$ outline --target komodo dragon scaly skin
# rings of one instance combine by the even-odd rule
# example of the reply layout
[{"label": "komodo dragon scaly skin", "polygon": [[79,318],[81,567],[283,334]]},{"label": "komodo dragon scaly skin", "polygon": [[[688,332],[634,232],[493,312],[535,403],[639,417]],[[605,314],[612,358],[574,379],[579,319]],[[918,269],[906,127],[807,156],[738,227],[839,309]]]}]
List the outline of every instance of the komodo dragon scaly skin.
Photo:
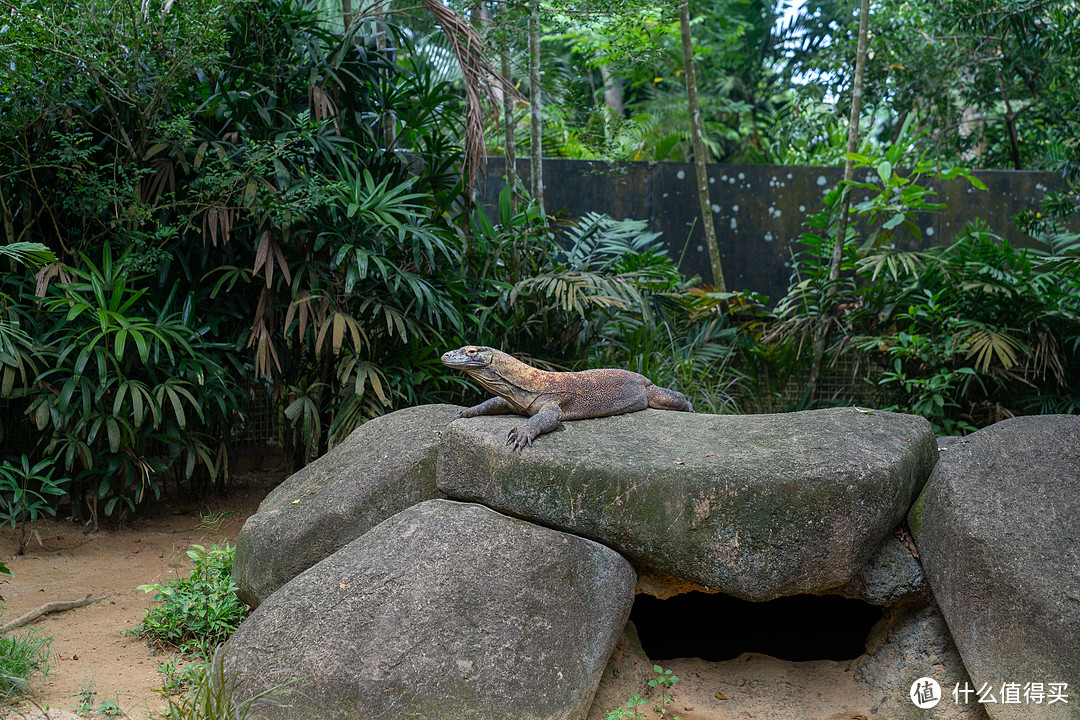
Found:
[{"label": "komodo dragon scaly skin", "polygon": [[469,418],[484,415],[513,414],[529,416],[528,421],[509,430],[507,442],[518,451],[542,434],[555,430],[560,421],[603,417],[642,410],[649,407],[666,410],[693,412],[692,406],[681,393],[657,386],[645,377],[632,371],[617,369],[596,369],[577,372],[549,372],[534,368],[497,349],[484,346],[466,346],[443,354],[441,361],[448,367],[464,371],[487,390],[497,396],[473,407],[460,411],[455,418]]}]

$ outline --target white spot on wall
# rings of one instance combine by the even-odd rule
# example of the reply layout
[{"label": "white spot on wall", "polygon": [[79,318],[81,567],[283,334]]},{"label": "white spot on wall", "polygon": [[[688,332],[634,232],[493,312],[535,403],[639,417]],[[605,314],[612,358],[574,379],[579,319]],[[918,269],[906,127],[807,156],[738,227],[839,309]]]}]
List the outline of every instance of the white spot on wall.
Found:
[{"label": "white spot on wall", "polygon": [[663,193],[662,197],[665,198],[669,197],[669,193],[665,193],[667,192]]},{"label": "white spot on wall", "polygon": [[708,181],[710,185],[715,183],[715,177],[709,177]]},{"label": "white spot on wall", "polygon": [[799,204],[799,211],[801,212],[805,212],[806,210],[806,206],[801,204],[800,206]]},{"label": "white spot on wall", "polygon": [[764,236],[764,240],[771,243],[773,241],[774,237],[771,231],[770,232],[766,232]]},{"label": "white spot on wall", "polygon": [[788,180],[792,180],[793,178],[793,174],[791,173],[787,173],[786,178]]},{"label": "white spot on wall", "polygon": [[723,182],[728,180],[728,176],[725,174],[723,174],[720,179]]},{"label": "white spot on wall", "polygon": [[737,228],[737,222],[736,218],[733,217],[731,220],[730,225],[731,230],[736,230]]},{"label": "white spot on wall", "polygon": [[827,178],[823,175],[819,175],[816,182],[819,187],[824,187],[827,183]]},{"label": "white spot on wall", "polygon": [[679,170],[676,175],[677,179],[681,180],[685,179],[686,175],[685,171],[681,170]]},{"label": "white spot on wall", "polygon": [[739,212],[740,206],[737,204],[736,204],[732,206],[732,211],[735,212]]},{"label": "white spot on wall", "polygon": [[713,213],[719,213],[721,209],[719,205],[717,204],[712,204],[711,207]]},{"label": "white spot on wall", "polygon": [[932,227],[929,227],[925,228],[925,235],[928,237],[932,237],[934,234],[934,228]]},{"label": "white spot on wall", "polygon": [[736,182],[736,178],[732,177],[728,179],[729,184],[730,184],[734,185]]},{"label": "white spot on wall", "polygon": [[697,247],[697,251],[699,252],[703,252],[704,250],[704,246],[700,244]]},{"label": "white spot on wall", "polygon": [[745,180],[745,174],[741,172],[738,175],[738,179],[741,180]]}]

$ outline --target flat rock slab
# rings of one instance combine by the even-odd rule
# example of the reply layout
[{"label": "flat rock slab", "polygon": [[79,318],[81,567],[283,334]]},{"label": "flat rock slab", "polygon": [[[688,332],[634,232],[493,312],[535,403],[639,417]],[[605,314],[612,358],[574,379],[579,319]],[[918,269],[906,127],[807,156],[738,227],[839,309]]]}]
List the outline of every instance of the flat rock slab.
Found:
[{"label": "flat rock slab", "polygon": [[461,408],[450,405],[426,405],[407,408],[366,422],[334,449],[286,479],[266,497],[255,514],[247,520],[238,537],[233,573],[240,599],[254,608],[287,581],[339,549],[390,516],[417,503],[441,496],[435,485],[435,467],[439,434]]},{"label": "flat rock slab", "polygon": [[580,720],[587,712],[607,661],[627,621],[637,576],[628,562],[612,550],[594,542],[501,515],[478,505],[433,499],[399,513],[284,585],[253,612],[218,654],[225,664],[225,677],[247,677],[238,695],[297,676],[296,695],[280,699],[291,706],[260,705],[258,715],[273,720]]},{"label": "flat rock slab", "polygon": [[[1059,415],[1012,418],[983,429],[949,445],[908,518],[929,583],[976,690],[987,684],[997,702],[983,704],[991,718],[1079,718],[1080,662],[1080,417]],[[1051,683],[1067,683],[1068,704],[1050,701]],[[1002,691],[1005,684],[1019,683],[1019,702],[1003,702]],[[1039,703],[1022,694],[1027,683],[1038,683]]]},{"label": "flat rock slab", "polygon": [[502,415],[453,421],[444,432],[437,465],[438,489],[451,498],[478,502],[500,511],[601,542],[644,565],[743,599],[761,601],[792,594],[822,592],[854,579],[888,534],[899,524],[933,468],[938,453],[930,424],[922,417],[849,407],[784,414],[729,416],[647,410],[618,416],[565,423],[518,454],[504,446],[508,428],[520,420]]}]

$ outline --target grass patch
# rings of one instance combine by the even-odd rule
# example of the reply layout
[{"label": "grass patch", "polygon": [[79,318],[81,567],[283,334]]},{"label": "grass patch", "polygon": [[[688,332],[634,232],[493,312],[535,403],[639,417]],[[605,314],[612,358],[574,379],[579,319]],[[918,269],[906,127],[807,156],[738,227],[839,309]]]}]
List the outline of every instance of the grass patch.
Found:
[{"label": "grass patch", "polygon": [[7,635],[0,637],[0,702],[8,703],[15,698],[29,693],[32,681],[38,676],[43,680],[51,667],[52,653],[52,640],[32,630],[14,635]]},{"label": "grass patch", "polygon": [[[224,663],[206,659],[186,663],[172,676],[165,671],[166,679],[164,692],[168,706],[163,720],[246,720],[260,709],[270,705],[281,705],[283,696],[291,694],[297,678],[282,679],[281,683],[271,684],[266,681],[284,673],[270,673],[269,678],[262,678],[259,688],[247,688],[256,681],[224,670]],[[180,678],[184,692],[173,695],[168,690],[170,683]]]}]

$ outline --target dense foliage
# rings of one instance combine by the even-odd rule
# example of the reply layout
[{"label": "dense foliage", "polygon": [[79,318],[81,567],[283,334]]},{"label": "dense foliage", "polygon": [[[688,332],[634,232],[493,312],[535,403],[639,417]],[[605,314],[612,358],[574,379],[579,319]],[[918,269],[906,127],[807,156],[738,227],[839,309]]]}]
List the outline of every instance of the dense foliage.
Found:
[{"label": "dense foliage", "polygon": [[[829,362],[850,359],[879,386],[878,404],[923,413],[943,432],[963,431],[1011,413],[1076,410],[1067,381],[1078,369],[1076,238],[1065,231],[1076,198],[1056,197],[1042,213],[1018,219],[1043,249],[1015,250],[978,221],[936,250],[911,245],[909,214],[932,209],[929,179],[958,166],[1072,167],[1076,149],[1075,7],[986,1],[875,3],[862,162],[880,181],[859,186],[872,199],[854,207],[839,291],[830,291],[825,261],[840,209],[836,194],[810,221],[789,294],[772,312],[752,293],[720,293],[685,278],[645,224],[593,214],[574,221],[544,215],[518,185],[490,209],[475,207],[463,177],[464,81],[446,39],[425,15],[344,15],[333,0],[120,0],[0,2],[0,197],[0,415],[2,520],[16,525],[53,512],[65,494],[80,521],[129,513],[171,479],[199,493],[228,481],[230,450],[266,404],[291,470],[325,452],[364,420],[408,404],[478,400],[475,387],[439,364],[441,352],[466,343],[494,344],[544,367],[625,366],[689,393],[696,407],[715,412],[797,408],[783,382],[805,372],[807,330],[821,321],[830,324]],[[695,8],[694,28],[709,153],[717,160],[814,163],[842,161],[855,16],[851,2],[811,2],[799,16],[761,0],[727,0]],[[607,159],[684,159],[690,151],[677,20],[663,4],[550,1],[545,18],[545,148],[550,154]],[[524,67],[523,7],[493,4],[471,17],[509,55],[515,80]],[[515,137],[526,143],[524,108],[519,105]],[[807,396],[806,404],[852,399]]]},{"label": "dense foliage", "polygon": [[[976,218],[943,245],[923,248],[914,213],[938,209],[927,186],[938,175],[927,161],[902,157],[907,144],[899,141],[876,157],[856,156],[860,166],[876,169],[877,181],[846,183],[869,194],[851,210],[862,222],[849,224],[838,291],[830,295],[827,263],[839,209],[840,187],[826,198],[826,209],[811,218],[794,271],[790,290],[777,306],[774,339],[799,343],[821,320],[834,325],[829,353],[833,361],[847,357],[881,388],[865,397],[879,406],[921,414],[931,420],[939,434],[964,433],[1017,414],[1077,411],[1080,407],[1070,382],[1080,371],[1080,235],[1068,231],[1065,224],[1078,210],[1075,196],[1066,193],[1050,194],[1042,210],[1023,214],[1014,220],[1031,234],[1034,248],[1017,249]],[[965,177],[978,186],[978,181],[959,168],[946,174]],[[905,174],[892,171],[899,162],[913,169]],[[834,400],[850,401],[851,394]]]},{"label": "dense foliage", "polygon": [[[1080,10],[1074,2],[1047,3],[1024,0],[876,0],[870,3],[870,37],[862,131],[877,142],[891,143],[910,114],[917,118],[913,142],[939,159],[964,161],[977,168],[1038,168],[1075,170],[1080,154],[1077,142],[1080,100]],[[709,152],[716,161],[831,165],[843,159],[860,4],[849,0],[811,0],[799,4],[766,0],[724,0],[691,4],[695,19],[693,31]],[[562,0],[546,0],[553,12],[548,15],[543,54],[548,67],[545,90],[555,101],[546,113],[545,148],[551,154],[587,159],[630,160],[682,160],[689,154],[689,129],[677,17],[672,4],[630,2],[581,4]],[[525,81],[521,22],[510,10],[494,18],[516,51],[515,71]],[[491,136],[491,151],[499,152],[499,138]]]}]

